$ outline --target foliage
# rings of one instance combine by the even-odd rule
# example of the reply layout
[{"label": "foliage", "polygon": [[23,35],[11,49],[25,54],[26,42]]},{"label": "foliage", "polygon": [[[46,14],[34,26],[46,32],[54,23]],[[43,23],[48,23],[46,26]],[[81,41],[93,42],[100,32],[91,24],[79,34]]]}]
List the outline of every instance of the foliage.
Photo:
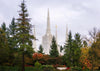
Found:
[{"label": "foliage", "polygon": [[17,27],[15,20],[15,18],[13,18],[10,25],[9,26],[9,31],[11,36],[14,36],[16,33],[16,27],[17,29],[16,25]]},{"label": "foliage", "polygon": [[41,68],[42,65],[37,61],[36,61],[34,65],[35,65],[34,69],[37,71],[42,71]]},{"label": "foliage", "polygon": [[54,38],[53,36],[51,45],[50,56],[53,57],[58,57],[59,55],[56,42],[55,37]]},{"label": "foliage", "polygon": [[72,59],[73,65],[74,66],[80,66],[79,62],[80,62],[81,51],[82,43],[80,36],[79,32],[78,34],[77,32],[74,37],[75,39],[74,38],[73,42],[72,55],[73,53],[72,57],[73,61]]},{"label": "foliage", "polygon": [[[89,59],[92,65],[92,70],[94,70],[94,67],[99,67],[100,65],[100,51],[99,53],[100,49],[100,31],[97,32],[94,28],[94,30],[95,31],[91,32],[93,40],[91,47],[89,50],[89,55],[88,59]],[[94,33],[95,33],[95,34],[94,35]]]},{"label": "foliage", "polygon": [[72,46],[73,48],[72,44],[73,40],[72,39],[72,35],[70,30],[68,37],[68,41],[66,41],[64,48],[65,48],[64,61],[64,63],[65,61],[68,67],[71,66],[72,62],[71,58],[72,54],[71,51],[72,53]]},{"label": "foliage", "polygon": [[84,40],[83,43],[83,47],[87,47],[88,45],[87,41]]},{"label": "foliage", "polygon": [[3,22],[2,26],[1,24],[1,28],[5,33],[7,29],[5,22]]},{"label": "foliage", "polygon": [[38,68],[41,67],[41,65],[37,60],[34,65],[36,65],[34,66]]},{"label": "foliage", "polygon": [[60,52],[62,52],[64,48],[61,46],[60,47]]},{"label": "foliage", "polygon": [[81,51],[81,54],[80,61],[82,64],[84,68],[86,68],[91,69],[91,65],[92,66],[89,59],[88,60],[89,54],[88,55],[89,49],[89,47],[85,47],[81,48],[82,53]]},{"label": "foliage", "polygon": [[16,31],[15,32],[16,27],[15,18],[13,18],[11,22],[11,23],[7,29],[8,33],[8,39],[7,37],[8,41],[8,46],[10,50],[9,59],[9,63],[12,65],[14,65],[15,55],[18,49],[16,45],[16,37],[15,39]]},{"label": "foliage", "polygon": [[44,71],[54,71],[54,67],[51,65],[42,65],[41,69]]},{"label": "foliage", "polygon": [[39,47],[39,49],[38,53],[43,53],[43,48],[41,44]]},{"label": "foliage", "polygon": [[72,39],[72,35],[70,30],[68,37],[68,41],[66,41],[65,46],[64,45],[65,49],[64,59],[65,57],[64,61],[66,61],[67,66],[80,66],[79,61],[81,54],[81,49],[80,48],[82,47],[82,43],[80,38],[80,34],[78,33],[76,33],[74,37],[76,39]]},{"label": "foliage", "polygon": [[39,53],[35,53],[34,52],[33,57],[34,60],[38,60],[42,58],[43,58],[43,54]]},{"label": "foliage", "polygon": [[5,31],[0,28],[0,65],[9,65],[8,62],[9,54],[8,41],[7,43],[6,33],[4,32]]},{"label": "foliage", "polygon": [[80,67],[72,67],[72,71],[75,71],[73,70],[78,71],[82,71],[82,68]]},{"label": "foliage", "polygon": [[[20,68],[19,67],[15,67],[11,66],[13,67],[9,66],[0,66],[0,71],[19,71]],[[35,69],[37,68],[31,67],[25,67],[25,71],[43,71],[41,69],[39,70]]]},{"label": "foliage", "polygon": [[28,22],[30,22],[30,18],[28,18],[28,15],[26,7],[25,2],[23,1],[20,6],[21,8],[21,10],[19,12],[19,18],[17,20],[16,27],[17,25],[16,31],[16,35],[15,36],[17,39],[17,44],[19,48],[19,51],[23,53],[24,49],[26,49],[26,53],[28,56],[32,56],[33,52],[32,45],[32,39],[34,38],[33,35],[30,34],[31,30],[31,24]]}]

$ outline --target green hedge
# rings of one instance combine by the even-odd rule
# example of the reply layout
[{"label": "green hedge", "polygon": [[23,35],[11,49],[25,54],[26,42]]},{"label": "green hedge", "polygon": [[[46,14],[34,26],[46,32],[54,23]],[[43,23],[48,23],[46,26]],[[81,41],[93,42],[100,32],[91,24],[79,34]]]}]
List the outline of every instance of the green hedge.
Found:
[{"label": "green hedge", "polygon": [[46,71],[54,71],[55,70],[53,66],[51,65],[42,65],[41,68],[41,70]]},{"label": "green hedge", "polygon": [[[42,65],[39,67],[37,67],[37,65],[34,67],[25,67],[25,71],[54,71],[54,67],[51,65]],[[17,67],[5,66],[0,66],[0,71],[21,71],[21,68]],[[37,62],[37,64],[38,64],[38,63]]]},{"label": "green hedge", "polygon": [[[5,66],[0,66],[0,71],[21,71],[21,68],[17,67]],[[35,71],[33,67],[25,67],[25,71]]]}]

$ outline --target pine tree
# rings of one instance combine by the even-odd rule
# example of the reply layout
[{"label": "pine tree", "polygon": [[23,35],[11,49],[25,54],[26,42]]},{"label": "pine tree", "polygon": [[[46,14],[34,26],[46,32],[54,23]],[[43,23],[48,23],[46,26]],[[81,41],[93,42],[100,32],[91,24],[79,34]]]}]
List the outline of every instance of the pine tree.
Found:
[{"label": "pine tree", "polygon": [[78,33],[76,33],[74,37],[75,39],[73,41],[73,66],[80,66],[79,62],[80,63],[79,61],[81,54],[82,40],[81,42],[80,34]]},{"label": "pine tree", "polygon": [[70,30],[68,37],[68,41],[66,41],[64,48],[65,48],[65,52],[64,56],[67,66],[72,66],[72,58],[73,54],[72,51],[73,45],[73,41],[71,32]]},{"label": "pine tree", "polygon": [[7,29],[6,26],[6,25],[4,21],[2,25],[1,24],[1,28],[5,33]]},{"label": "pine tree", "polygon": [[38,53],[43,53],[43,49],[41,44],[39,47],[39,49]]},{"label": "pine tree", "polygon": [[60,47],[60,52],[62,52],[64,48],[61,46]]},{"label": "pine tree", "polygon": [[9,40],[8,44],[9,42],[9,47],[14,48],[16,48],[16,36],[15,38],[16,33],[16,29],[17,27],[15,22],[15,18],[13,18],[10,25],[9,26],[8,30],[9,34],[8,42]]},{"label": "pine tree", "polygon": [[15,34],[16,36],[16,27],[17,29],[16,25],[17,26],[15,22],[15,18],[13,18],[10,25],[9,24],[9,28],[10,36],[13,37],[14,37]]},{"label": "pine tree", "polygon": [[56,42],[55,37],[53,35],[51,47],[50,54],[51,57],[58,57],[59,55]]},{"label": "pine tree", "polygon": [[13,18],[10,25],[9,24],[9,28],[7,30],[9,34],[8,35],[8,47],[10,48],[9,61],[9,62],[12,66],[14,63],[15,57],[16,59],[15,55],[17,53],[18,49],[19,48],[15,48],[17,47],[16,44],[16,37],[15,39],[16,31],[17,26],[16,28],[15,18]]},{"label": "pine tree", "polygon": [[3,25],[2,23],[1,28],[5,33],[7,40],[9,37],[9,32],[7,27],[6,26],[5,22],[3,22]]},{"label": "pine tree", "polygon": [[8,63],[9,51],[7,40],[5,30],[0,28],[0,65],[3,66],[1,65],[6,65]]},{"label": "pine tree", "polygon": [[13,18],[10,25],[9,26],[8,30],[9,32],[9,46],[10,44],[12,48],[16,48],[17,44],[16,46],[16,39],[15,34],[16,36],[16,30],[17,26],[15,22],[15,18]]},{"label": "pine tree", "polygon": [[32,56],[33,52],[32,45],[32,39],[34,38],[33,35],[30,34],[31,30],[30,18],[28,18],[28,15],[25,3],[25,1],[23,0],[23,3],[22,1],[20,8],[21,6],[21,10],[19,12],[19,18],[17,20],[17,27],[16,32],[17,32],[15,37],[17,38],[17,44],[20,50],[21,53],[22,51],[22,71],[24,71],[24,62],[25,64],[24,59],[24,54],[25,52],[28,56]]},{"label": "pine tree", "polygon": [[83,47],[87,47],[88,43],[87,45],[87,41],[84,40],[83,43]]},{"label": "pine tree", "polygon": [[31,24],[28,22],[30,22],[30,18],[28,18],[28,15],[25,3],[25,1],[23,0],[23,3],[22,1],[20,8],[21,6],[21,11],[19,11],[19,18],[17,20],[17,25],[16,32],[17,32],[15,37],[17,38],[17,44],[22,51],[23,51],[25,47],[28,53],[28,50],[31,55],[33,53],[32,49],[33,51],[32,46],[32,39],[34,38],[33,35],[30,34],[31,30]]}]

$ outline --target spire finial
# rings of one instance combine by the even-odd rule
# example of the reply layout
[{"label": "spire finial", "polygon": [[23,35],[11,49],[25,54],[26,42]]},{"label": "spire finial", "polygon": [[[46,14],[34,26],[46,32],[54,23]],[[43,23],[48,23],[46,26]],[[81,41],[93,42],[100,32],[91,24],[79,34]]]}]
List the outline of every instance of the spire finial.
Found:
[{"label": "spire finial", "polygon": [[56,44],[57,42],[57,23],[55,26],[56,30],[55,33],[56,35],[55,34],[56,40]]},{"label": "spire finial", "polygon": [[25,1],[23,0],[23,4]]},{"label": "spire finial", "polygon": [[68,24],[66,24],[66,42],[68,39]]},{"label": "spire finial", "polygon": [[49,7],[48,9],[48,18],[49,16]]},{"label": "spire finial", "polygon": [[50,22],[49,11],[49,7],[48,9],[47,20],[47,27],[46,34],[51,34],[50,26]]}]

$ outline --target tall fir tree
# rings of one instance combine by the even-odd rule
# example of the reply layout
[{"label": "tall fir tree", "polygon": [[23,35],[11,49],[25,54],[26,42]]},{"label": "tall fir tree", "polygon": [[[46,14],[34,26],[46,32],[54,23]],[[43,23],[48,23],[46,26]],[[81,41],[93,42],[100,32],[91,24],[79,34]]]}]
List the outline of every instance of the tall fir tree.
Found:
[{"label": "tall fir tree", "polygon": [[5,22],[3,22],[2,26],[1,24],[1,28],[5,33],[7,29]]},{"label": "tall fir tree", "polygon": [[5,33],[7,40],[9,37],[9,32],[5,22],[3,22],[3,25],[2,23],[1,28]]},{"label": "tall fir tree", "polygon": [[56,41],[54,36],[53,36],[51,45],[50,56],[53,57],[58,57],[59,55],[59,53],[57,47]]},{"label": "tall fir tree", "polygon": [[41,44],[39,47],[39,49],[38,53],[43,53],[43,48]]},{"label": "tall fir tree", "polygon": [[8,45],[10,49],[9,59],[9,63],[12,65],[14,65],[14,61],[16,57],[15,56],[16,52],[17,54],[18,49],[16,45],[16,37],[15,39],[16,31],[17,26],[16,28],[15,18],[13,18],[10,25],[9,26],[8,30],[7,30],[9,34],[8,37],[9,35],[8,40]]},{"label": "tall fir tree", "polygon": [[9,52],[8,44],[6,36],[5,30],[0,28],[0,66],[7,65],[8,64]]},{"label": "tall fir tree", "polygon": [[16,37],[15,39],[16,34],[16,30],[17,26],[15,22],[15,18],[13,18],[10,25],[9,26],[8,30],[9,32],[9,36],[8,40],[9,42],[9,46],[13,48],[16,48]]},{"label": "tall fir tree", "polygon": [[17,20],[17,24],[16,22],[17,26],[16,31],[17,32],[15,37],[17,38],[17,44],[22,51],[26,48],[27,52],[29,51],[29,52],[32,56],[33,51],[32,46],[32,39],[34,38],[32,34],[31,36],[30,32],[33,31],[31,29],[30,18],[28,18],[28,15],[25,3],[25,1],[23,0],[23,3],[22,1],[20,8],[21,6],[21,10],[19,12],[19,18]]},{"label": "tall fir tree", "polygon": [[13,37],[14,37],[15,34],[16,36],[16,30],[17,26],[15,20],[15,18],[12,18],[11,25],[10,23],[9,28],[10,36]]},{"label": "tall fir tree", "polygon": [[17,32],[15,37],[17,38],[17,44],[20,50],[21,53],[22,51],[22,71],[26,70],[25,69],[24,66],[25,61],[24,63],[24,56],[25,52],[28,56],[32,57],[33,52],[32,43],[32,39],[34,38],[33,35],[30,34],[31,30],[30,17],[29,19],[26,7],[25,2],[24,0],[23,1],[20,6],[21,10],[19,12],[19,18],[17,20],[17,25],[16,32]]},{"label": "tall fir tree", "polygon": [[72,63],[73,61],[73,66],[80,66],[80,61],[81,51],[82,45],[82,41],[80,37],[80,34],[78,33],[76,33],[74,37],[75,39],[73,41],[73,58],[71,59],[73,59]]},{"label": "tall fir tree", "polygon": [[71,32],[70,30],[68,37],[68,41],[66,41],[64,48],[65,48],[65,52],[64,57],[66,59],[64,59],[67,65],[68,66],[72,66],[72,55],[73,55],[72,51],[73,45],[73,41]]}]

